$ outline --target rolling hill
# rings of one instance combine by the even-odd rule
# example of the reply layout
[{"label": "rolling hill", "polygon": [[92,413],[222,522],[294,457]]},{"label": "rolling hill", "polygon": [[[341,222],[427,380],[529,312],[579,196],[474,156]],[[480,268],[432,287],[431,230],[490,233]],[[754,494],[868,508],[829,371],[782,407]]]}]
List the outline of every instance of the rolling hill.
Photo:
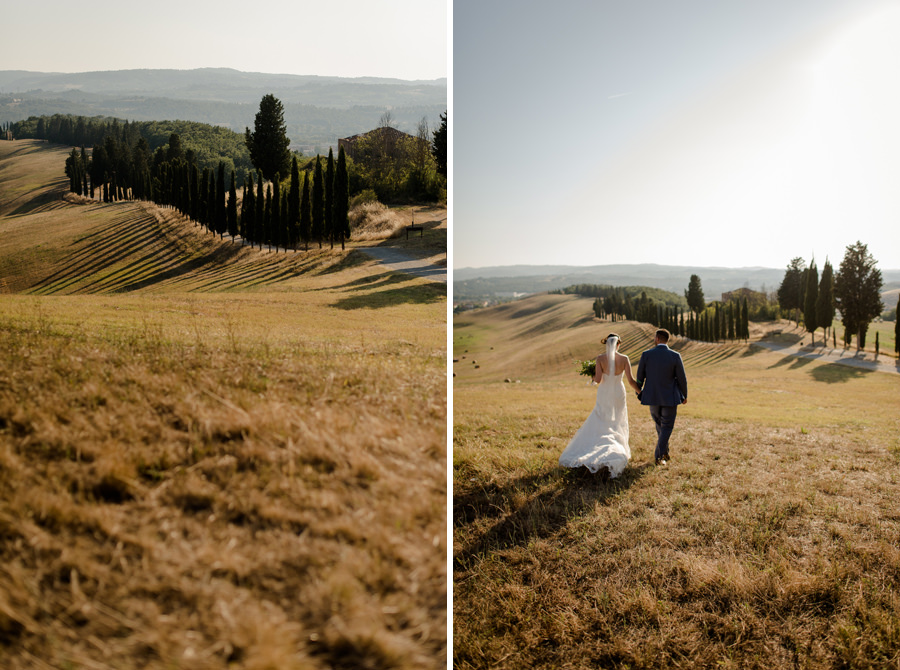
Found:
[{"label": "rolling hill", "polygon": [[92,203],[67,193],[62,168],[67,148],[29,141],[0,142],[0,447],[0,662],[3,668],[231,669],[238,668],[321,669],[339,667],[435,669],[447,667],[446,487],[446,293],[431,281],[385,270],[359,251],[326,248],[286,253],[254,249],[211,236],[169,210],[138,202]]},{"label": "rolling hill", "polygon": [[[720,300],[721,294],[745,287],[768,293],[776,291],[784,278],[784,269],[756,267],[739,268],[675,266],[651,264],[613,265],[604,266],[529,266],[525,265],[454,269],[453,294],[454,303],[490,301],[555,290],[578,284],[596,284],[618,286],[650,286],[683,295],[693,273],[700,277],[706,301]],[[897,292],[900,287],[900,269],[881,270],[884,279],[883,296],[887,310],[895,306]]]},{"label": "rolling hill", "polygon": [[389,109],[397,129],[414,134],[419,121],[424,117],[432,128],[437,128],[447,107],[447,79],[420,81],[373,78],[348,78],[251,73],[228,69],[207,68],[194,70],[133,70],[66,74],[16,71],[0,71],[0,122],[19,121],[32,116],[63,114],[90,116],[102,115],[133,120],[181,119],[225,126],[237,132],[252,126],[261,96],[272,93],[284,103],[287,132],[293,147],[308,154],[337,145],[337,139],[376,128],[383,113]]},{"label": "rolling hill", "polygon": [[782,322],[766,340],[782,345],[775,352],[757,344],[673,342],[685,361],[689,402],[679,406],[668,466],[654,465],[656,431],[648,410],[626,392],[631,459],[623,474],[613,479],[559,466],[558,458],[593,409],[596,389],[577,373],[576,361],[602,353],[601,338],[612,331],[622,336],[622,348],[636,367],[640,352],[652,345],[652,328],[645,324],[593,320],[588,298],[543,294],[454,316],[453,483],[454,666],[461,668],[752,668],[875,668],[897,657],[900,640],[895,634],[896,599],[889,587],[900,563],[894,540],[900,527],[895,501],[900,489],[896,475],[900,449],[896,405],[898,372],[891,357],[887,373],[841,365],[826,356],[796,357],[788,343],[800,341],[804,333]]}]

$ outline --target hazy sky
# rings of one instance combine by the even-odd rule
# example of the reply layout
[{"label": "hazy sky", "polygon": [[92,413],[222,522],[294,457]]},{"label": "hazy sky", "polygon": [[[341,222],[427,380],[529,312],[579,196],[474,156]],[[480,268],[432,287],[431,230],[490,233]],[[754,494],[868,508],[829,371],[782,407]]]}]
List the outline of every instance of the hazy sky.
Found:
[{"label": "hazy sky", "polygon": [[153,68],[192,69],[202,67],[228,67],[244,71],[275,73],[432,79],[448,76],[448,0],[271,0],[259,3],[233,0],[156,0],[149,2],[98,0],[86,4],[64,0],[43,0],[39,3],[4,2],[3,17],[4,32],[0,45],[0,69],[60,72]]},{"label": "hazy sky", "polygon": [[827,255],[836,269],[847,246],[861,239],[883,269],[900,269],[900,39],[900,1],[850,0],[640,0],[560,0],[550,3],[522,3],[511,0],[453,0],[453,268],[519,264],[592,265],[614,263],[786,267],[792,257],[815,258],[820,270]]}]

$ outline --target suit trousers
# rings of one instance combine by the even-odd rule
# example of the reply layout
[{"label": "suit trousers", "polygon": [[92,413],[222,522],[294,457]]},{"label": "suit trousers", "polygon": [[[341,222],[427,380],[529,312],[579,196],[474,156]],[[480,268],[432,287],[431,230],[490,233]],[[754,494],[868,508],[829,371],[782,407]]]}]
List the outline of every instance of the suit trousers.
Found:
[{"label": "suit trousers", "polygon": [[671,406],[651,405],[650,410],[651,416],[655,423],[658,437],[655,452],[655,459],[665,458],[668,459],[669,455],[669,439],[673,431],[677,413],[677,406]]}]

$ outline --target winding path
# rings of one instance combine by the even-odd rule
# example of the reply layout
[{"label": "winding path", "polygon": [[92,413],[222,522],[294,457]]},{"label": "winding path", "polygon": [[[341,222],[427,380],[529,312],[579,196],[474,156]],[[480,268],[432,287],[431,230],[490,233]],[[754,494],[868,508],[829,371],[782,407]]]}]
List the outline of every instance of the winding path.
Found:
[{"label": "winding path", "polygon": [[810,345],[795,344],[791,345],[760,340],[753,343],[754,346],[759,346],[774,352],[796,357],[830,362],[854,367],[866,370],[900,374],[900,362],[888,356],[881,356],[877,358],[870,352],[857,353],[853,350],[837,349],[824,346],[818,346],[814,348]]},{"label": "winding path", "polygon": [[418,258],[398,249],[387,247],[359,247],[358,250],[374,258],[391,270],[408,274],[419,277],[424,277],[436,282],[447,283],[447,266],[441,266],[430,263],[427,259]]}]

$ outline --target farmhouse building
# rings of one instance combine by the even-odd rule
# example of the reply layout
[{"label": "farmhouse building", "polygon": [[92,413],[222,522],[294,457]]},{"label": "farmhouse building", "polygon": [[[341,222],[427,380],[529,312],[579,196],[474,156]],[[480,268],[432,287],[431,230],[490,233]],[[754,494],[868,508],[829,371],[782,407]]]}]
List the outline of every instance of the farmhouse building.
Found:
[{"label": "farmhouse building", "polygon": [[404,140],[415,141],[416,137],[391,127],[385,126],[363,133],[344,138],[338,138],[338,147],[343,147],[346,155],[356,161],[360,156],[359,144],[377,140],[384,155],[392,157],[397,157]]}]

